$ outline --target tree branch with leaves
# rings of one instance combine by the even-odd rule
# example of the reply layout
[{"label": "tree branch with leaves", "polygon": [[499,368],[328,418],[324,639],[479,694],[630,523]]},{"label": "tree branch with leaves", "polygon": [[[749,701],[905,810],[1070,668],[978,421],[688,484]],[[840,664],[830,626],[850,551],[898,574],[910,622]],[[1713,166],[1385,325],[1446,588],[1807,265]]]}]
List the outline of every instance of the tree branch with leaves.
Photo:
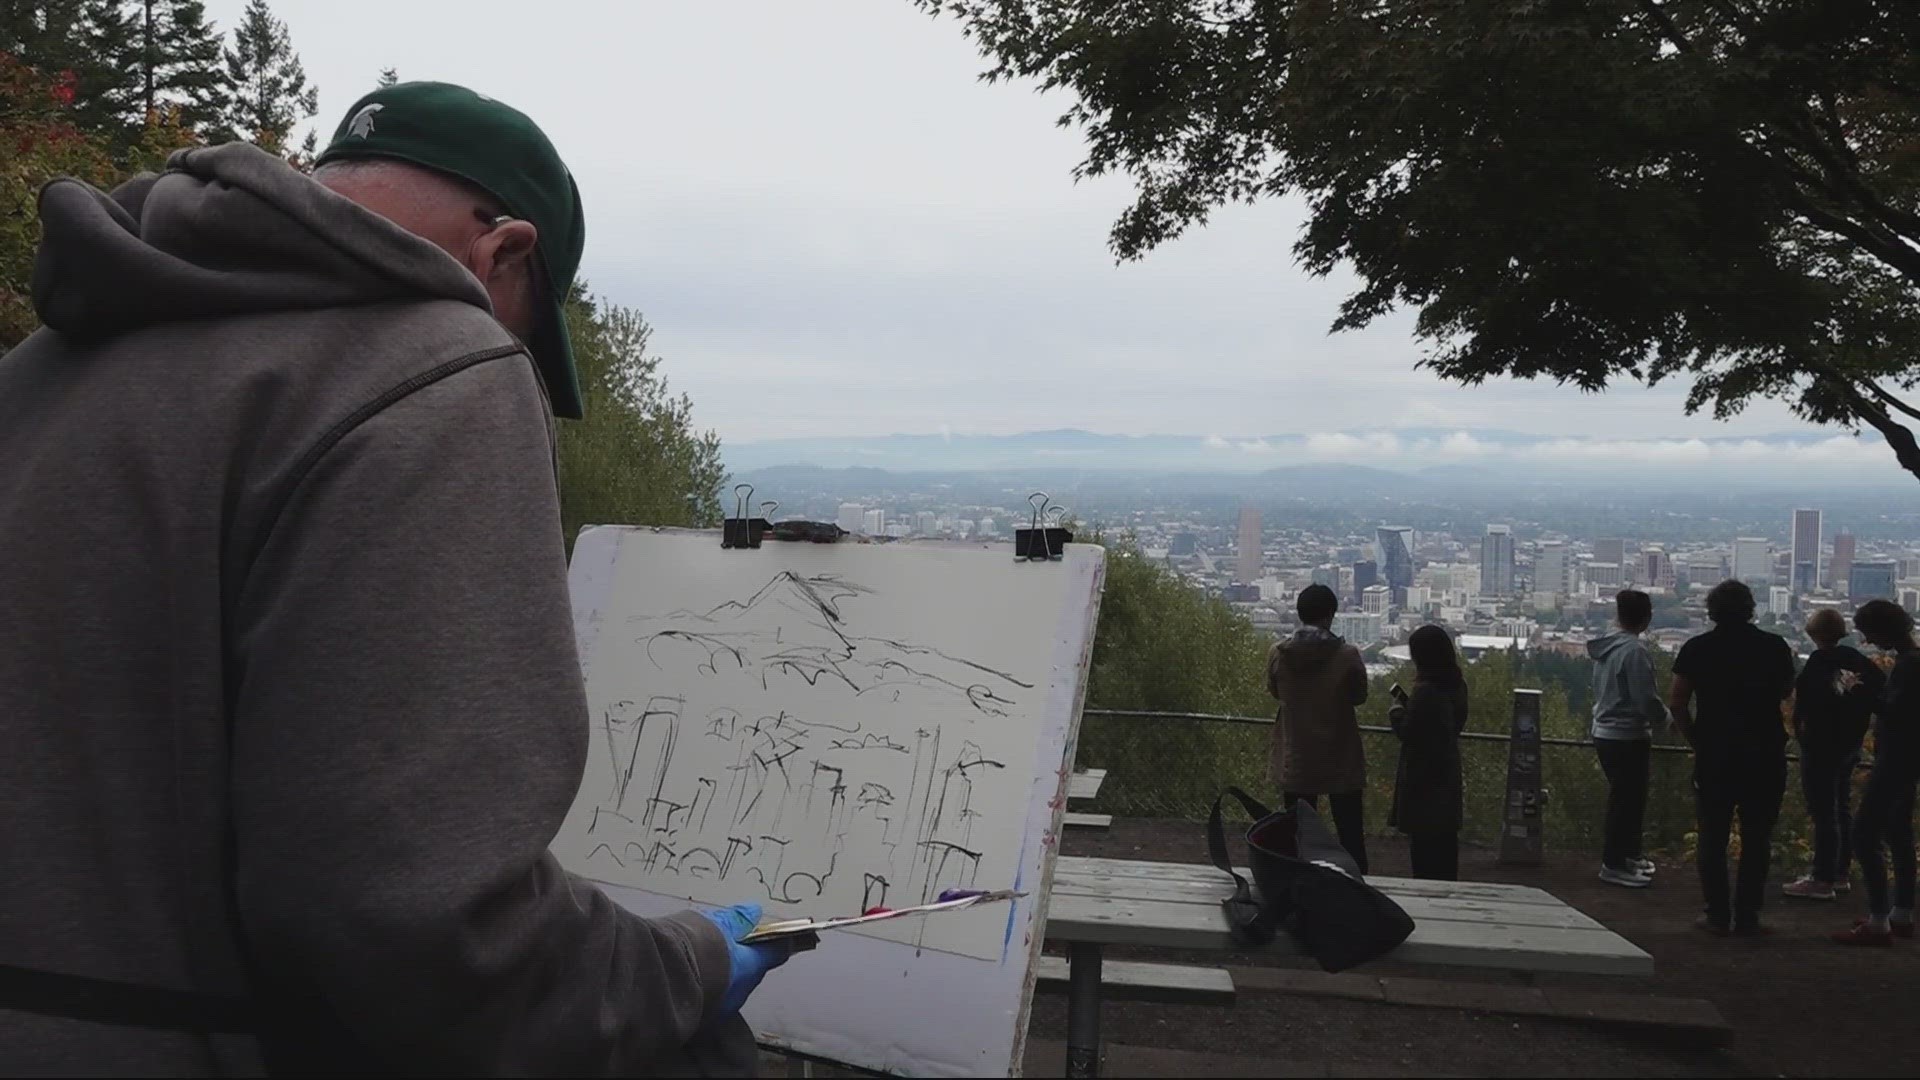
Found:
[{"label": "tree branch with leaves", "polygon": [[1920,459],[1899,416],[1919,416],[1886,388],[1913,389],[1920,368],[1920,4],[1883,0],[913,0],[921,9],[955,20],[988,58],[987,80],[1028,79],[1072,97],[1059,123],[1084,131],[1088,151],[1076,175],[1127,174],[1137,194],[1110,238],[1118,259],[1139,259],[1228,204],[1300,194],[1310,212],[1293,253],[1311,274],[1351,266],[1361,281],[1334,319],[1334,329],[1360,328],[1399,308],[1415,309],[1426,368],[1467,385],[1495,377],[1545,378],[1593,392],[1623,381],[1692,380],[1686,408],[1727,418],[1756,398],[1778,399],[1812,422],[1872,428],[1888,440],[1902,466],[1920,477]]}]

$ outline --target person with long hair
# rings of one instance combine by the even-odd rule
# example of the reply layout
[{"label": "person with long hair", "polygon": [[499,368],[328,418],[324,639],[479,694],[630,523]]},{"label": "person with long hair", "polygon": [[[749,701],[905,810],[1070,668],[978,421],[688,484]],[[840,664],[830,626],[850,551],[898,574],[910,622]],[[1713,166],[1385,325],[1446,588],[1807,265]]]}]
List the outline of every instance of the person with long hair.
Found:
[{"label": "person with long hair", "polygon": [[1458,834],[1463,824],[1463,783],[1458,738],[1468,719],[1468,692],[1453,642],[1444,628],[1429,624],[1415,630],[1408,643],[1415,670],[1414,688],[1410,694],[1396,684],[1389,719],[1401,746],[1389,824],[1410,837],[1412,870],[1415,878],[1452,881],[1458,878]]},{"label": "person with long hair", "polygon": [[[1846,945],[1890,947],[1895,936],[1912,937],[1916,886],[1916,865],[1913,822],[1916,782],[1920,775],[1920,647],[1915,647],[1913,618],[1897,605],[1885,600],[1873,600],[1861,605],[1854,618],[1855,630],[1870,643],[1895,655],[1894,664],[1875,709],[1873,767],[1854,822],[1854,858],[1859,865],[1869,904],[1868,914],[1849,930],[1836,933],[1833,939]],[[1890,848],[1894,880],[1890,893],[1886,852]]]}]

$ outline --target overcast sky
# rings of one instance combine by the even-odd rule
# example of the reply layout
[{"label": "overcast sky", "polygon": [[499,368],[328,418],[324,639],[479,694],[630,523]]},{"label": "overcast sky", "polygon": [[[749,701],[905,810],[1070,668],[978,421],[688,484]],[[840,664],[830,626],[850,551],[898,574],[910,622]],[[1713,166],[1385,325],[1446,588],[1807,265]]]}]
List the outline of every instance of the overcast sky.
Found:
[{"label": "overcast sky", "polygon": [[[1285,202],[1223,211],[1207,226],[1133,264],[1115,265],[1105,243],[1110,222],[1130,197],[1124,179],[1075,185],[1069,172],[1083,154],[1080,134],[1053,126],[1066,102],[1023,85],[978,82],[984,62],[950,19],[932,20],[904,0],[597,2],[590,0],[273,0],[320,94],[322,137],[386,65],[405,78],[459,81],[530,113],[549,133],[579,179],[589,228],[583,272],[598,295],[644,313],[673,389],[691,394],[697,421],[734,442],[803,435],[1019,431],[1070,426],[1106,432],[1242,436],[1413,427],[1676,439],[1809,430],[1776,405],[1759,405],[1729,425],[1682,415],[1680,387],[1589,395],[1547,384],[1498,383],[1467,390],[1414,368],[1420,352],[1404,315],[1361,333],[1326,334],[1346,283],[1307,278],[1290,259],[1300,208]],[[209,13],[231,28],[245,0],[211,0]]]}]

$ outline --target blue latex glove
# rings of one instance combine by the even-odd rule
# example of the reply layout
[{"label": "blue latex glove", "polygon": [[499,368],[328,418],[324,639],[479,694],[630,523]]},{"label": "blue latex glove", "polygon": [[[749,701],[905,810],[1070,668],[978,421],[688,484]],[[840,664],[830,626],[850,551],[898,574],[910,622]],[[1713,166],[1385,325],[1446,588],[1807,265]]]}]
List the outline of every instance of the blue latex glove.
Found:
[{"label": "blue latex glove", "polygon": [[721,1015],[729,1016],[740,1011],[747,999],[768,972],[784,963],[792,952],[790,944],[780,942],[743,944],[738,940],[751,932],[761,919],[762,910],[759,904],[747,903],[719,910],[702,910],[702,914],[718,927],[728,942],[730,972]]}]

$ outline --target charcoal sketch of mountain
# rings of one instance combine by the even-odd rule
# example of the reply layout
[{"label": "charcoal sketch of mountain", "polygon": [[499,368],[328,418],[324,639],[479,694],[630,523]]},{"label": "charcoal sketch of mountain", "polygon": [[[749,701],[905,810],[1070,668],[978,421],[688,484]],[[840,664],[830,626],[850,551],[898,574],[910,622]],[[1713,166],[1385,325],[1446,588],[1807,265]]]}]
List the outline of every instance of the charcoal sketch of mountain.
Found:
[{"label": "charcoal sketch of mountain", "polygon": [[[929,901],[946,889],[1005,885],[1013,876],[1032,778],[1026,768],[1009,768],[1005,750],[1029,745],[1029,724],[1012,718],[1034,703],[1035,677],[909,638],[916,611],[847,576],[782,569],[710,604],[662,603],[661,613],[626,616],[617,625],[618,650],[596,661],[594,751],[582,796],[591,807],[570,820],[556,842],[596,879],[708,902],[733,903],[749,896],[775,912],[800,915]],[[1005,949],[1004,928],[922,923],[877,927],[872,933],[925,948],[992,959]]]},{"label": "charcoal sketch of mountain", "polygon": [[769,690],[792,678],[814,687],[825,681],[840,685],[860,696],[872,695],[905,705],[931,696],[956,695],[984,715],[1006,716],[1018,691],[1032,689],[1032,684],[991,667],[926,646],[885,638],[847,632],[842,606],[874,591],[831,574],[807,576],[783,570],[744,600],[729,600],[703,611],[675,610],[662,616],[630,619],[649,658],[661,669],[683,665],[691,654],[695,672],[712,677],[745,672]]}]

